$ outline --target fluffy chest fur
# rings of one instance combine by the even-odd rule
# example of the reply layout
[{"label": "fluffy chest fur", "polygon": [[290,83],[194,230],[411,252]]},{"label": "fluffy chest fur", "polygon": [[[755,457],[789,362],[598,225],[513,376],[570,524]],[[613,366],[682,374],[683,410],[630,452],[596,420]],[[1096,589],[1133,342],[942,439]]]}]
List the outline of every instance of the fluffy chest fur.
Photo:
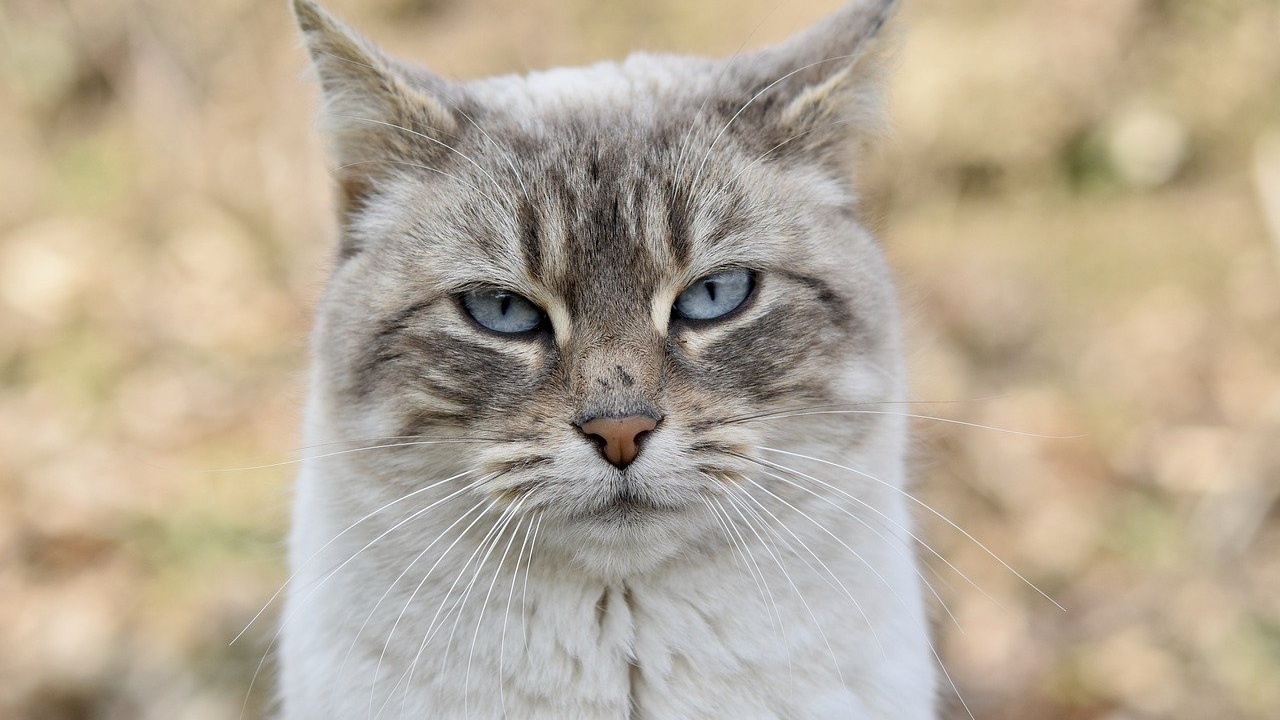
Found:
[{"label": "fluffy chest fur", "polygon": [[[417,512],[407,508],[388,517],[386,526],[350,532],[300,576],[285,652],[292,661],[286,687],[289,717],[353,717],[369,713],[407,717],[644,718],[932,718],[932,658],[925,654],[917,586],[905,534],[869,524],[823,538],[802,527],[797,511],[769,510],[798,531],[766,530],[762,510],[726,503],[725,522],[741,521],[728,531],[741,549],[723,553],[719,533],[703,539],[679,559],[652,571],[607,579],[581,572],[571,555],[542,549],[534,524],[513,522],[493,533],[494,520],[460,505],[440,519],[403,532],[400,549],[382,543],[378,535]],[[343,529],[322,521],[297,527],[294,547],[314,547]],[[314,518],[324,517],[322,490],[305,479],[298,510]],[[871,494],[865,501],[894,506],[885,493]],[[362,559],[332,573],[357,552]],[[782,493],[790,502],[803,502],[793,493]],[[403,545],[416,550],[406,562]]]},{"label": "fluffy chest fur", "polygon": [[934,674],[903,487],[904,423],[891,408],[904,392],[893,289],[875,241],[859,222],[850,176],[859,160],[858,130],[872,120],[876,72],[869,45],[892,3],[860,2],[787,44],[725,61],[636,55],[623,63],[458,84],[393,61],[312,4],[295,4],[322,82],[342,201],[342,246],[316,325],[306,445],[326,449],[306,461],[298,481],[291,549],[293,575],[283,628],[281,693],[284,718],[932,718]]}]

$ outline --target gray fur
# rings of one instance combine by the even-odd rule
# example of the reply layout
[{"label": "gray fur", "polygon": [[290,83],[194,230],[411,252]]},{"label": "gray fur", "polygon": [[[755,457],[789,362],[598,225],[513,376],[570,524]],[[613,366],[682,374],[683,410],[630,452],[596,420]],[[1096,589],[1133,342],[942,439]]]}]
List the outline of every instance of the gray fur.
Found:
[{"label": "gray fur", "polygon": [[[879,124],[879,55],[871,41],[895,3],[855,2],[821,26],[782,45],[726,60],[637,54],[615,64],[455,83],[388,57],[308,0],[294,3],[326,97],[325,121],[341,193],[342,246],[318,316],[309,433],[324,442],[374,437],[494,438],[492,443],[344,457],[349,479],[309,480],[303,491],[362,508],[385,499],[378,486],[413,487],[416,475],[472,467],[493,478],[475,492],[547,518],[546,557],[561,553],[584,579],[608,583],[629,599],[630,581],[687,555],[718,552],[709,521],[688,532],[645,514],[662,510],[693,519],[724,478],[753,473],[753,445],[774,436],[735,419],[815,404],[891,401],[903,395],[895,300],[879,248],[859,219],[853,178],[864,140]],[[625,471],[577,464],[591,442],[574,427],[586,417],[630,415],[663,418],[637,461]],[[785,438],[829,438],[900,473],[900,424],[881,416],[854,416],[792,423]],[[714,322],[681,320],[669,311],[676,294],[700,278],[730,268],[747,268],[756,274],[755,292],[741,308]],[[461,292],[495,287],[527,297],[550,316],[544,332],[503,337],[472,322],[458,301]],[[632,675],[631,702],[637,702],[643,667]],[[406,553],[379,549],[391,567]]]}]

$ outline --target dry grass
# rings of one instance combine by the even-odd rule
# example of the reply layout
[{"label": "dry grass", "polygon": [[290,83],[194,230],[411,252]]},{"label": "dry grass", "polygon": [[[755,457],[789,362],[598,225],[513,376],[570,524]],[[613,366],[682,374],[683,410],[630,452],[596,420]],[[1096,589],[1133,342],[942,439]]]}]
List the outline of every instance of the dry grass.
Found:
[{"label": "dry grass", "polygon": [[[941,654],[979,719],[1280,718],[1280,54],[1280,7],[1273,0],[917,0],[909,2],[894,95],[897,130],[864,181],[908,300],[917,399],[962,401],[933,408],[953,419],[1075,439],[1050,440],[922,421],[917,462],[921,493],[1068,607],[1063,614],[942,521],[921,516],[935,546],[999,601],[999,605],[942,567],[943,594],[964,631],[939,623]],[[283,0],[6,0],[0,10],[0,717],[18,720],[235,718],[271,631],[267,622],[232,647],[227,643],[281,582],[289,467],[221,473],[203,471],[293,457],[308,318],[333,243],[329,188],[312,122],[315,99]],[[721,52],[780,38],[831,9],[834,0],[773,1],[402,0],[333,2],[339,11],[399,52],[461,78],[620,55],[628,48]],[[263,716],[269,696],[261,682],[250,695],[249,717]]]}]

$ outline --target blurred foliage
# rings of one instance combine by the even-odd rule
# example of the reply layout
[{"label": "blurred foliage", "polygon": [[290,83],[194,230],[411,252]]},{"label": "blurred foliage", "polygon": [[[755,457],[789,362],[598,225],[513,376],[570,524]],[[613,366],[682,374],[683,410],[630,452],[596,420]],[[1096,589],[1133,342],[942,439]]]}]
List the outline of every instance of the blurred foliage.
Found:
[{"label": "blurred foliage", "polygon": [[[939,647],[952,676],[978,719],[1280,718],[1280,64],[1280,5],[1269,0],[918,0],[906,4],[894,98],[895,130],[860,179],[904,289],[916,399],[949,402],[927,408],[958,421],[1070,439],[1048,439],[921,420],[915,461],[920,494],[1064,604],[1062,613],[940,519],[921,515],[930,542],[983,589],[981,593],[939,563],[940,590],[963,633],[939,611]],[[0,563],[0,718],[201,720],[267,713],[271,673],[248,685],[272,636],[271,612],[235,645],[227,645],[281,583],[290,466],[216,473],[209,470],[295,458],[309,310],[322,282],[334,236],[328,179],[313,122],[316,99],[284,0],[6,0],[0,4]],[[832,9],[835,1],[518,0],[333,1],[336,10],[399,53],[461,78],[619,56],[631,49],[724,53],[782,38]],[[966,716],[950,692],[951,718]]]}]

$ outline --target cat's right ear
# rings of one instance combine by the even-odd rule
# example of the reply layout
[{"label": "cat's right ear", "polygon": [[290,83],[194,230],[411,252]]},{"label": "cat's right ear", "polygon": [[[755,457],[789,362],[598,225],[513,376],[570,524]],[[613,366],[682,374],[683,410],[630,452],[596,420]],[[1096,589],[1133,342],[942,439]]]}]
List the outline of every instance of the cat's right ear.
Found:
[{"label": "cat's right ear", "polygon": [[344,215],[360,208],[379,179],[398,163],[426,163],[447,146],[447,138],[457,131],[457,122],[448,105],[449,82],[418,70],[411,70],[394,60],[311,0],[293,0],[293,9],[323,90],[324,104],[321,119],[335,161]]}]

